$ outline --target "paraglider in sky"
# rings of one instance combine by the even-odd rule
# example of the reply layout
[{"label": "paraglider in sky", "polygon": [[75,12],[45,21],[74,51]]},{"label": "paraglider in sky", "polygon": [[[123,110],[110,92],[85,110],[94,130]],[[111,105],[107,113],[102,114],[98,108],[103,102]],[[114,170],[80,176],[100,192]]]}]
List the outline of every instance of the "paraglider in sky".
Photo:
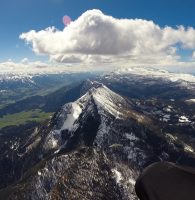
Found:
[{"label": "paraglider in sky", "polygon": [[68,15],[65,15],[63,18],[63,24],[66,26],[70,24],[72,20],[71,19]]}]

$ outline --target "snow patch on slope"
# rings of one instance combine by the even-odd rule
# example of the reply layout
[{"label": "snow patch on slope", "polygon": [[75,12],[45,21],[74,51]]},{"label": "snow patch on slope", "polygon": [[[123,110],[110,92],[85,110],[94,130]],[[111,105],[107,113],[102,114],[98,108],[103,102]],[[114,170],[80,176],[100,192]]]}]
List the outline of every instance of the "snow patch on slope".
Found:
[{"label": "snow patch on slope", "polygon": [[74,131],[77,127],[76,121],[77,121],[79,117],[82,112],[82,104],[81,106],[79,100],[78,100],[72,103],[65,104],[61,110],[58,117],[57,118],[57,123],[56,127],[52,130],[51,131],[49,135],[47,136],[44,148],[47,149],[58,149],[54,152],[57,153],[58,153],[60,149],[57,148],[62,148],[60,147],[66,144],[62,144],[61,133],[61,131],[66,130],[70,131]]},{"label": "snow patch on slope", "polygon": [[186,144],[184,147],[184,149],[185,151],[193,153],[194,151],[192,147]]},{"label": "snow patch on slope", "polygon": [[180,116],[179,118],[179,122],[182,123],[187,123],[191,121],[187,118],[189,117],[184,116]]},{"label": "snow patch on slope", "polygon": [[195,103],[195,99],[190,99],[185,101],[188,103]]},{"label": "snow patch on slope", "polygon": [[125,133],[126,138],[131,141],[135,141],[139,140],[132,132],[130,133]]},{"label": "snow patch on slope", "polygon": [[121,102],[124,105],[126,105],[126,101],[120,96],[117,94],[113,92],[105,86],[103,86],[96,89],[94,89],[93,92],[93,96],[96,104],[100,110],[101,112],[102,108],[105,112],[106,111],[117,118],[121,118],[119,117],[123,114],[120,111],[120,106],[117,105],[121,105]]},{"label": "snow patch on slope", "polygon": [[117,183],[120,184],[120,183],[123,178],[121,172],[120,172],[116,169],[112,169],[112,173],[113,173]]},{"label": "snow patch on slope", "polygon": [[67,116],[66,120],[65,120],[63,125],[61,129],[62,130],[69,130],[69,131],[73,129],[74,128],[74,124],[75,122],[79,117],[82,111],[82,110],[79,104],[76,102],[77,103],[72,103],[71,106],[70,112],[71,113],[67,114]]},{"label": "snow patch on slope", "polygon": [[131,185],[135,185],[136,181],[134,179],[130,178],[129,177],[129,182]]}]

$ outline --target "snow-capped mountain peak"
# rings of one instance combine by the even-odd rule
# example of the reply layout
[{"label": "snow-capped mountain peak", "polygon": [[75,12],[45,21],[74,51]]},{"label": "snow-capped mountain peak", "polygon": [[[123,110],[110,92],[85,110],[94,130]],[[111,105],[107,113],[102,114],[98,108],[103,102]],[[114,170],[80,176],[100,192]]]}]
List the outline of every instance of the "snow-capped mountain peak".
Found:
[{"label": "snow-capped mountain peak", "polygon": [[97,88],[94,88],[94,87],[89,90],[89,94],[90,92],[98,108],[98,110],[104,110],[113,116],[118,116],[120,112],[120,109],[121,105],[125,106],[127,105],[127,101],[124,98],[117,94],[113,92],[104,85],[101,86]]},{"label": "snow-capped mountain peak", "polygon": [[[74,133],[76,132],[78,128],[82,128],[86,126],[86,121],[91,121],[91,117],[93,122],[97,127],[97,139],[101,135],[102,138],[102,130],[103,131],[107,130],[107,125],[108,125],[107,121],[109,118],[116,119],[123,117],[124,113],[122,110],[123,109],[130,106],[128,101],[119,95],[115,93],[108,88],[104,85],[97,82],[91,82],[91,88],[82,96],[76,101],[64,105],[60,111],[59,111],[54,119],[55,123],[53,129],[48,136],[45,145],[47,149],[53,148],[55,149],[60,147],[65,146],[68,141],[62,141],[61,136],[64,132],[71,137],[74,137]],[[101,133],[99,136],[98,133]],[[100,137],[98,140],[100,141]]]},{"label": "snow-capped mountain peak", "polygon": [[[68,109],[68,113],[66,119],[65,117],[64,123],[62,127],[62,130],[66,129],[71,130],[71,128],[79,117],[82,112],[83,111],[92,104],[96,105],[98,109],[98,111],[103,110],[112,115],[112,116],[116,116],[119,114],[121,105],[125,106],[129,103],[124,98],[117,94],[112,91],[104,85],[100,83],[96,82],[91,82],[92,86],[85,95],[84,95],[76,101],[65,105],[64,104],[63,111],[67,112]],[[62,117],[62,112],[61,115]]]}]

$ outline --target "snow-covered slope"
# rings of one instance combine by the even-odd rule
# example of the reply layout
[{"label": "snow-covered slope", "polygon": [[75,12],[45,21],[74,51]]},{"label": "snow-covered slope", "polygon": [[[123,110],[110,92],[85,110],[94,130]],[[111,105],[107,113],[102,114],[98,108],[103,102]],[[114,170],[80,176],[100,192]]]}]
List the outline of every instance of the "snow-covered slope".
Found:
[{"label": "snow-covered slope", "polygon": [[149,67],[129,67],[127,68],[122,68],[117,71],[118,74],[130,74],[141,75],[146,77],[155,78],[160,78],[169,80],[173,82],[179,81],[183,81],[190,82],[195,84],[195,76],[191,74],[177,73],[170,72],[166,70],[162,70],[157,68]]},{"label": "snow-covered slope", "polygon": [[[130,107],[130,102],[113,92],[104,85],[97,82],[91,82],[91,88],[80,98],[76,101],[65,105],[63,107],[57,114],[54,120],[56,122],[53,129],[47,137],[46,146],[45,148],[57,148],[60,146],[64,147],[64,145],[69,141],[61,141],[62,137],[58,136],[64,133],[62,132],[67,132],[66,135],[71,135],[71,137],[74,137],[74,132],[76,132],[78,128],[84,127],[84,125],[80,125],[86,122],[92,115],[94,123],[97,127],[96,142],[99,143],[103,138],[103,132],[107,132],[109,127],[108,124],[109,124],[108,119],[113,121],[125,117],[124,109]],[[85,124],[85,126],[90,126],[90,124]],[[52,146],[48,146],[49,143]]]}]

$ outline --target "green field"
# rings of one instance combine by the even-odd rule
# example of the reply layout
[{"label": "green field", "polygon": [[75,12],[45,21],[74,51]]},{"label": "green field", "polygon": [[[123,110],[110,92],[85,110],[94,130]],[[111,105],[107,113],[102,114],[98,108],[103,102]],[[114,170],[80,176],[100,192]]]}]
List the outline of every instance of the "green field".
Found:
[{"label": "green field", "polygon": [[36,110],[25,111],[18,113],[14,114],[10,114],[6,115],[1,118],[0,119],[0,128],[2,128],[8,126],[15,125],[24,124],[28,121],[35,121],[39,122],[44,121],[44,120],[49,118],[53,113],[48,113],[44,112],[39,109],[34,109]]}]

